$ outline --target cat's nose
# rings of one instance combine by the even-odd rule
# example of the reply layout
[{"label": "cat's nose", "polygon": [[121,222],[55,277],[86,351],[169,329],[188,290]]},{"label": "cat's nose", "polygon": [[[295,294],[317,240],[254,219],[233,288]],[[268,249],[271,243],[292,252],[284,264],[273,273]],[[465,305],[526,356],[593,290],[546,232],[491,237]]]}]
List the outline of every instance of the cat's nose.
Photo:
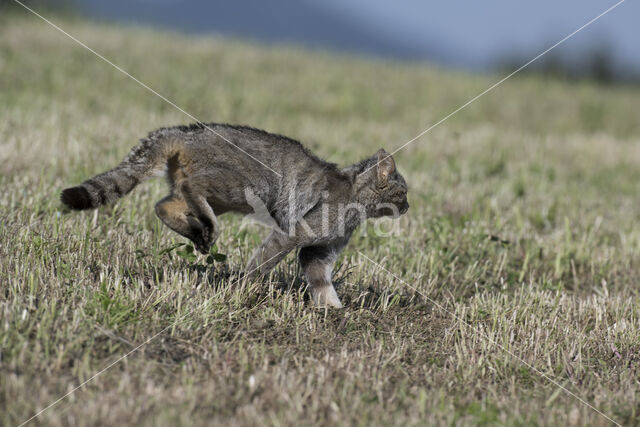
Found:
[{"label": "cat's nose", "polygon": [[405,200],[401,208],[401,213],[403,214],[407,212],[409,208],[409,204],[408,201]]}]

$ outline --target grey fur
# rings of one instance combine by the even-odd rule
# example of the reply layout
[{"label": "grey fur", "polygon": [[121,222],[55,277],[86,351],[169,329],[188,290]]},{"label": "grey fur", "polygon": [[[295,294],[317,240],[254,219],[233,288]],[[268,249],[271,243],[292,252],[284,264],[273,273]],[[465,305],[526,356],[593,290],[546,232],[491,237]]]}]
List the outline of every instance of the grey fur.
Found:
[{"label": "grey fur", "polygon": [[[292,250],[300,249],[299,260],[309,282],[315,303],[341,306],[330,280],[331,266],[355,229],[364,219],[406,212],[409,206],[406,198],[407,186],[402,176],[397,172],[393,158],[381,148],[375,155],[343,169],[316,157],[295,140],[249,127],[212,123],[159,129],[152,132],[135,147],[117,167],[62,192],[61,200],[72,209],[89,209],[113,202],[130,191],[139,183],[165,168],[172,193],[156,205],[156,212],[163,222],[175,231],[192,240],[198,250],[206,254],[219,234],[217,216],[227,212],[252,213],[252,208],[246,197],[247,189],[262,202],[282,232],[274,230],[253,254],[247,268],[249,274],[265,274]],[[279,172],[275,174],[256,160]]]}]

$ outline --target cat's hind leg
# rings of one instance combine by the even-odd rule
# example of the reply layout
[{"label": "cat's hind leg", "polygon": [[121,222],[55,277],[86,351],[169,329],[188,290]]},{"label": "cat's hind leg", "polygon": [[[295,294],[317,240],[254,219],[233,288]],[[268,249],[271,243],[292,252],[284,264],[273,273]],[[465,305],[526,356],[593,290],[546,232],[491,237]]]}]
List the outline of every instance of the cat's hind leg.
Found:
[{"label": "cat's hind leg", "polygon": [[[192,241],[197,250],[204,254],[208,253],[211,247],[217,238],[219,233],[218,222],[210,206],[204,201],[199,198],[187,198],[173,194],[166,197],[156,204],[155,209],[157,215],[163,223],[176,232]],[[203,201],[206,206],[203,206]]]},{"label": "cat's hind leg", "polygon": [[220,233],[219,224],[212,208],[207,201],[206,198],[200,195],[191,194],[186,187],[183,190],[183,196],[187,203],[190,212],[197,220],[201,224],[202,228],[200,231],[202,245],[198,249],[202,254],[208,254],[210,249],[216,241]]}]

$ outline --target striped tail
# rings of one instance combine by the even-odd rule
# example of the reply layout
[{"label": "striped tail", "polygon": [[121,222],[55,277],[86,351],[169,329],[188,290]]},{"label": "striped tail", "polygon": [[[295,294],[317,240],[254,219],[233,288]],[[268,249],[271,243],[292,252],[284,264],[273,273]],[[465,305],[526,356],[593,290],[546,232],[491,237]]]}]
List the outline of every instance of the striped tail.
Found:
[{"label": "striped tail", "polygon": [[148,138],[142,139],[140,143],[134,147],[121,163],[113,169],[89,179],[77,186],[64,189],[61,194],[61,202],[73,210],[80,210],[93,209],[103,205],[112,203],[128,193],[137,185],[152,176],[156,170],[166,162],[167,158],[166,141],[151,134]]}]

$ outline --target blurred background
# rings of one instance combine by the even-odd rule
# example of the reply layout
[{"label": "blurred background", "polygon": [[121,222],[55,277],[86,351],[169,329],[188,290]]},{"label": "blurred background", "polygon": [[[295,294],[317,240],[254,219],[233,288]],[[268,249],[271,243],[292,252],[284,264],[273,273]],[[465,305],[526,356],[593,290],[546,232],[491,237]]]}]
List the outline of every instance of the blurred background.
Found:
[{"label": "blurred background", "polygon": [[[210,33],[271,44],[293,44],[325,50],[411,61],[425,61],[445,67],[477,72],[508,71],[516,68],[616,3],[616,0],[541,0],[534,2],[515,2],[511,0],[465,1],[461,0],[432,1],[410,0],[389,1],[383,0],[247,0],[221,1],[193,0],[51,0],[37,3],[54,8],[63,8],[95,20],[166,28],[189,33]],[[530,67],[527,71],[550,74],[567,79],[592,79],[603,83],[622,82],[638,82],[640,74],[640,36],[636,20],[640,15],[640,2],[627,0],[620,8],[602,18]],[[13,0],[0,0],[10,4]]]}]

